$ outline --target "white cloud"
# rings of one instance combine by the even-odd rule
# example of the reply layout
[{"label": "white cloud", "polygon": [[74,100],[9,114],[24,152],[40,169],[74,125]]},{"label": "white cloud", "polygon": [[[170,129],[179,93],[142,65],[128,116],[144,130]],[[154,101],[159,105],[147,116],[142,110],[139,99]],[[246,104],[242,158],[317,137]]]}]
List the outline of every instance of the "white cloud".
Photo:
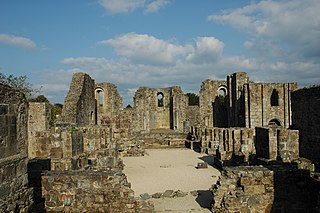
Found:
[{"label": "white cloud", "polygon": [[0,42],[6,43],[9,44],[20,47],[30,49],[36,48],[36,44],[30,39],[24,37],[20,37],[6,34],[0,34]]},{"label": "white cloud", "polygon": [[[221,14],[208,16],[208,20],[219,23],[228,24],[245,32],[250,32],[253,37],[252,42],[263,43],[261,42],[272,43],[281,46],[283,57],[287,57],[287,54],[291,52],[298,52],[297,56],[310,57],[320,57],[320,44],[319,40],[320,36],[320,17],[318,14],[320,10],[320,0],[284,0],[282,1],[261,1],[257,3],[253,3],[247,6],[230,11],[225,11]],[[263,50],[270,49],[270,46],[266,46]],[[251,47],[256,47],[259,45],[251,45]]]},{"label": "white cloud", "polygon": [[140,8],[144,9],[145,13],[150,13],[158,11],[169,3],[170,3],[170,0],[153,0],[149,1],[143,0],[99,0],[98,2],[102,7],[106,9],[106,10],[109,14],[126,13]]},{"label": "white cloud", "polygon": [[224,43],[217,39],[213,37],[198,37],[196,41],[196,47],[194,50],[194,52],[189,55],[188,55],[187,59],[188,61],[192,61],[194,63],[212,63],[216,61],[221,55],[223,51],[224,45]]},{"label": "white cloud", "polygon": [[156,1],[152,1],[150,4],[146,5],[145,12],[147,13],[151,13],[155,12],[159,10],[171,2],[168,0],[154,0]]},{"label": "white cloud", "polygon": [[107,12],[111,14],[128,12],[136,9],[140,7],[143,7],[144,3],[144,0],[99,0],[98,3],[107,10]]},{"label": "white cloud", "polygon": [[163,65],[174,64],[178,58],[187,54],[193,51],[193,47],[190,45],[183,45],[185,46],[175,44],[168,41],[161,40],[149,35],[145,34],[128,33],[119,37],[98,42],[98,44],[109,45],[114,46],[115,51],[119,56],[124,57],[136,63],[152,64],[157,65]]}]

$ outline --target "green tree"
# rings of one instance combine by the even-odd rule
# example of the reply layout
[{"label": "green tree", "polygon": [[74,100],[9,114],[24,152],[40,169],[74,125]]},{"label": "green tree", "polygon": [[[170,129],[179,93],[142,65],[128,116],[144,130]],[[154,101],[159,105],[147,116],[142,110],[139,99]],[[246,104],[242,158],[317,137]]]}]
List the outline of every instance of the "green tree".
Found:
[{"label": "green tree", "polygon": [[49,101],[44,95],[40,95],[35,98],[32,98],[28,100],[31,102],[45,102],[49,103]]},{"label": "green tree", "polygon": [[57,103],[53,105],[51,109],[51,117],[52,121],[55,121],[57,117],[61,115],[62,114],[62,110],[63,106],[62,104]]},{"label": "green tree", "polygon": [[188,93],[185,95],[187,95],[189,102],[189,106],[199,106],[199,96],[193,93]]},{"label": "green tree", "polygon": [[20,91],[25,94],[26,98],[29,99],[31,98],[33,94],[38,92],[40,92],[33,89],[31,84],[28,82],[28,78],[25,76],[20,76],[8,75],[8,76],[2,73],[0,73],[0,83],[8,85]]}]

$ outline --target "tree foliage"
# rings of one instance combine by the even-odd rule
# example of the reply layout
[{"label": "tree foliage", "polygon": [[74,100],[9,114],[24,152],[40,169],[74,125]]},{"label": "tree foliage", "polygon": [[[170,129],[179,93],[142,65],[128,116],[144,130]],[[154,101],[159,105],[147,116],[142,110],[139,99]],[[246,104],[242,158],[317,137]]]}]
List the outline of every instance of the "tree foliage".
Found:
[{"label": "tree foliage", "polygon": [[8,76],[2,73],[0,73],[0,83],[5,84],[14,88],[24,93],[27,99],[31,98],[32,94],[36,92],[32,87],[32,86],[28,81],[27,77],[25,76],[20,76],[8,75]]},{"label": "tree foliage", "polygon": [[53,105],[51,109],[51,115],[52,121],[54,121],[62,114],[62,110],[63,106],[62,104],[57,103]]},{"label": "tree foliage", "polygon": [[28,101],[33,102],[45,102],[49,103],[49,101],[44,95],[40,95],[35,98],[32,98]]},{"label": "tree foliage", "polygon": [[193,93],[187,93],[186,95],[188,96],[189,104],[189,106],[199,106],[199,96]]}]

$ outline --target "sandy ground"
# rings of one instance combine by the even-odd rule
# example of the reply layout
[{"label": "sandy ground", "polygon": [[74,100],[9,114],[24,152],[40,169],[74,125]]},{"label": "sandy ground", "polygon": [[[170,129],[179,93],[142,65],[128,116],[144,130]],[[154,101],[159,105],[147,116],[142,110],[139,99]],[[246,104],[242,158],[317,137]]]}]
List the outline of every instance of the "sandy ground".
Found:
[{"label": "sandy ground", "polygon": [[146,150],[147,154],[142,157],[127,157],[123,159],[125,165],[124,172],[127,176],[128,180],[131,184],[136,196],[139,196],[140,194],[147,193],[151,195],[157,192],[163,192],[167,190],[180,190],[184,192],[198,191],[201,192],[198,196],[189,195],[181,198],[168,198],[152,199],[154,202],[156,212],[168,211],[173,212],[210,212],[209,210],[204,208],[208,207],[210,200],[208,189],[216,182],[220,173],[218,170],[208,165],[208,169],[197,169],[196,167],[198,162],[209,161],[213,159],[203,154],[197,153],[189,149],[152,149]]}]

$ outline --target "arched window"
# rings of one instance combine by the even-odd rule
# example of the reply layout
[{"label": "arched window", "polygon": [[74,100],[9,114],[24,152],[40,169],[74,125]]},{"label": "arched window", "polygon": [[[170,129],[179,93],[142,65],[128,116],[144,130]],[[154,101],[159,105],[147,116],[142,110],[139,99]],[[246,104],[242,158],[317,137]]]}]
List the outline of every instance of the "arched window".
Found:
[{"label": "arched window", "polygon": [[103,90],[101,89],[97,89],[96,92],[96,97],[98,106],[103,106],[103,98],[104,100],[103,94]]},{"label": "arched window", "polygon": [[227,88],[224,86],[220,86],[218,89],[218,97],[220,101],[220,103],[224,103],[225,102],[225,98],[227,94]]},{"label": "arched window", "polygon": [[222,88],[219,88],[218,92],[219,96],[224,97],[226,96],[226,89],[224,87],[220,87]]},{"label": "arched window", "polygon": [[270,98],[271,106],[279,106],[279,94],[277,90],[275,89],[273,89],[272,93]]},{"label": "arched window", "polygon": [[271,126],[279,126],[280,127],[281,126],[281,122],[277,119],[273,119],[269,121],[268,125]]},{"label": "arched window", "polygon": [[162,92],[158,92],[157,95],[158,103],[158,107],[163,107],[164,105],[164,96]]}]

